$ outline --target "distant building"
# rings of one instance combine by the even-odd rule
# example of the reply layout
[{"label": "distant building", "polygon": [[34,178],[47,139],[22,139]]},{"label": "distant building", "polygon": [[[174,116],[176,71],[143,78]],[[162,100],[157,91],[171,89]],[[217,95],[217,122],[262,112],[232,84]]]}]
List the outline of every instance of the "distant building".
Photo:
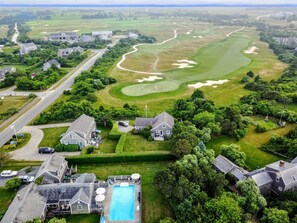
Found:
[{"label": "distant building", "polygon": [[43,184],[62,183],[64,179],[64,177],[68,167],[68,163],[63,156],[58,155],[56,154],[52,154],[51,157],[44,161],[41,166],[35,178],[38,179],[36,178],[42,177],[43,179]]},{"label": "distant building", "polygon": [[51,41],[68,42],[74,42],[78,41],[78,37],[77,33],[73,32],[58,32],[56,33],[51,33],[49,37],[50,42]]},{"label": "distant building", "polygon": [[71,48],[59,49],[58,52],[58,57],[64,57],[68,56],[73,53],[77,53],[76,52],[80,53],[84,52],[84,49],[82,47],[78,46],[76,47]]},{"label": "distant building", "polygon": [[46,71],[54,66],[60,69],[61,67],[60,63],[55,59],[53,59],[51,60],[46,62],[43,66],[43,71]]},{"label": "distant building", "polygon": [[230,174],[238,180],[244,180],[248,178],[252,178],[253,179],[263,195],[268,195],[272,192],[276,194],[279,194],[283,192],[289,191],[293,191],[297,190],[297,157],[290,162],[286,162],[281,160],[268,165],[266,167],[249,172],[239,167],[232,162],[224,156],[219,155],[214,161],[213,165],[218,172],[222,172],[224,174]]},{"label": "distant building", "polygon": [[95,119],[91,117],[84,114],[77,119],[73,122],[67,131],[67,132],[63,134],[62,138],[60,141],[61,143],[66,145],[71,144],[76,144],[80,146],[80,148],[87,146],[92,144],[93,134],[96,130],[96,124]]},{"label": "distant building", "polygon": [[6,75],[6,74],[11,73],[12,73],[16,72],[16,68],[11,66],[6,66],[8,67],[2,67],[4,68],[0,69],[0,79],[4,79]]},{"label": "distant building", "polygon": [[90,35],[82,35],[79,37],[79,41],[82,42],[94,42],[95,41],[95,37],[94,37]]},{"label": "distant building", "polygon": [[28,43],[20,44],[20,54],[22,55],[27,54],[33,51],[37,50],[37,46],[32,42]]},{"label": "distant building", "polygon": [[172,129],[174,125],[174,118],[166,112],[163,112],[154,118],[139,118],[141,117],[136,118],[135,123],[135,129],[139,131],[148,126],[151,126],[152,128],[151,130],[152,136],[155,140],[160,139],[160,140],[164,139],[164,137],[168,136],[168,137],[172,135]]},{"label": "distant building", "polygon": [[139,35],[133,32],[129,32],[128,34],[128,38],[134,39],[138,39]]},{"label": "distant building", "polygon": [[113,32],[111,31],[94,31],[96,32],[92,32],[92,36],[95,37],[97,37],[101,39],[102,40],[111,40],[112,36],[113,36]]}]

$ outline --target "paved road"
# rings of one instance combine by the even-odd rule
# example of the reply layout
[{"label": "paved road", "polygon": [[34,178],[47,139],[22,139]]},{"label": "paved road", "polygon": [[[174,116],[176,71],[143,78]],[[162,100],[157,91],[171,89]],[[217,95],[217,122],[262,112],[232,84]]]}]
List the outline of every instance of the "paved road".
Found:
[{"label": "paved road", "polygon": [[[98,50],[96,54],[87,61],[78,69],[66,80],[59,86],[56,89],[48,91],[41,99],[39,103],[38,103],[30,109],[20,117],[13,123],[15,128],[17,132],[25,126],[31,121],[45,109],[52,103],[61,95],[62,95],[64,90],[69,88],[73,85],[75,77],[77,77],[82,71],[87,70],[93,65],[98,58],[102,56],[107,49],[107,48],[99,50]],[[14,131],[10,126],[3,130],[0,134],[0,147],[1,147],[14,135]],[[113,46],[114,44],[110,45]]]}]

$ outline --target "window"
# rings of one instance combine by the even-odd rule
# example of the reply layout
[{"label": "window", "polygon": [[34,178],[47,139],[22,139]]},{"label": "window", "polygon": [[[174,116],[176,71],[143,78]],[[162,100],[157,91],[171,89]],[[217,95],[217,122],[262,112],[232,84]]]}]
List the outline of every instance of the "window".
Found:
[{"label": "window", "polygon": [[166,125],[164,124],[163,123],[162,128],[166,128]]},{"label": "window", "polygon": [[160,130],[156,130],[156,134],[160,134]]},{"label": "window", "polygon": [[70,135],[70,139],[75,139],[77,137],[75,135],[71,133]]},{"label": "window", "polygon": [[82,210],[82,205],[78,205],[77,208],[78,210]]},{"label": "window", "polygon": [[166,130],[166,134],[169,135],[171,133],[170,130]]},{"label": "window", "polygon": [[278,188],[280,192],[281,191],[284,189],[281,187]]},{"label": "window", "polygon": [[277,182],[279,182],[279,178],[277,176],[276,181]]}]

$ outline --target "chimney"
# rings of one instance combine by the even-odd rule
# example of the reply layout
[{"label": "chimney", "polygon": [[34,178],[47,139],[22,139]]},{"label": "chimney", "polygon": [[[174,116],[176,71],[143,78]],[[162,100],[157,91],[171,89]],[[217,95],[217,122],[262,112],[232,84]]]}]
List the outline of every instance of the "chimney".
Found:
[{"label": "chimney", "polygon": [[284,161],[280,161],[279,163],[279,167],[284,167],[285,166],[285,162]]}]

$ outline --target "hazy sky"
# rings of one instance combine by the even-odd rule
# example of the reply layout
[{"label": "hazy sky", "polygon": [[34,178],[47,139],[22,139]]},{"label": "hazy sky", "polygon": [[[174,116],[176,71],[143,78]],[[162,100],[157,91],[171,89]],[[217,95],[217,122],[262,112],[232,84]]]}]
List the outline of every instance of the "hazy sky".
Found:
[{"label": "hazy sky", "polygon": [[234,4],[238,3],[243,4],[297,4],[296,0],[261,0],[263,1],[255,0],[0,0],[0,4],[206,4],[211,3],[230,4]]}]

